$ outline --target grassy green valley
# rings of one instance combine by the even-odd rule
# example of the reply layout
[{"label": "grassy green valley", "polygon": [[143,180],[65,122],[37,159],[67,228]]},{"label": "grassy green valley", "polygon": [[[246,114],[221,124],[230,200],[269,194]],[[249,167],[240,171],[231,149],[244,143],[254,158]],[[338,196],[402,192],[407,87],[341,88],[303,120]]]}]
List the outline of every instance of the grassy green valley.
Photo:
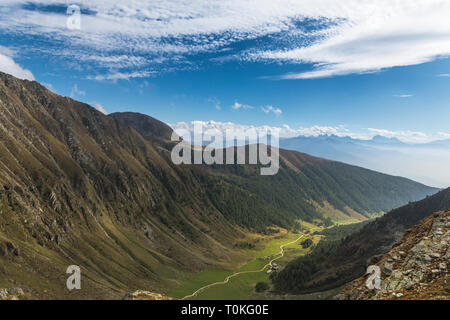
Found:
[{"label": "grassy green valley", "polygon": [[[319,241],[321,236],[317,235],[287,232],[286,230],[280,230],[279,234],[264,239],[263,249],[248,250],[246,255],[252,260],[232,270],[208,270],[194,275],[186,280],[181,287],[167,293],[167,295],[177,298],[182,298],[198,300],[211,299],[225,300],[236,299],[261,299],[262,295],[255,291],[256,284],[261,282],[270,283],[270,274],[265,273],[271,268],[267,264],[274,259],[276,264],[282,267],[294,258],[307,254],[310,250],[300,247],[301,240],[312,239],[315,244]],[[194,292],[203,287],[217,282],[221,283],[198,292],[195,296],[191,296]],[[228,276],[239,273],[226,283],[222,283]],[[280,246],[284,246],[284,256],[280,256]]]}]

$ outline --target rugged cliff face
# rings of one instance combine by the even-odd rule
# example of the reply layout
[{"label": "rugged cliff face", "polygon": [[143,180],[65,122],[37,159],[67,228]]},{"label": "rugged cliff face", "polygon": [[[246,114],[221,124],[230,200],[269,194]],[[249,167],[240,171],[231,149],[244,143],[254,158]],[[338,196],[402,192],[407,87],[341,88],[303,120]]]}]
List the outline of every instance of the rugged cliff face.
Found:
[{"label": "rugged cliff face", "polygon": [[373,259],[372,263],[379,267],[381,271],[381,286],[379,290],[367,288],[366,283],[370,275],[357,279],[338,295],[337,299],[450,299],[450,278],[448,268],[450,261],[450,211],[436,213],[426,219],[419,225],[407,231],[404,237],[398,242],[385,254]]},{"label": "rugged cliff face", "polygon": [[[142,115],[130,114],[104,115],[88,105],[52,93],[36,82],[23,81],[0,72],[0,288],[22,287],[26,294],[40,298],[121,298],[126,293],[138,289],[160,292],[177,285],[185,273],[244,259],[243,252],[235,247],[236,242],[250,231],[263,231],[272,224],[287,227],[296,219],[323,221],[328,215],[328,207],[341,219],[364,219],[370,215],[434,193],[435,189],[408,180],[297,153],[281,150],[281,168],[278,176],[260,177],[258,167],[241,165],[223,166],[176,166],[170,160],[170,144],[167,139],[170,129],[159,121]],[[83,277],[82,290],[69,292],[66,288],[66,268],[72,264],[81,266]]]}]

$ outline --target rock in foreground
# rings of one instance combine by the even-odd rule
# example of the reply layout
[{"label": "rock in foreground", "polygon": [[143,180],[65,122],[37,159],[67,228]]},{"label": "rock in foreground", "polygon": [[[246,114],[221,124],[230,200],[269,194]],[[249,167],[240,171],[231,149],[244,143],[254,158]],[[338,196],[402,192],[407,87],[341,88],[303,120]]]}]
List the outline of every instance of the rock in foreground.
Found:
[{"label": "rock in foreground", "polygon": [[365,300],[370,299],[400,299],[411,300],[415,299],[426,300],[450,300],[450,282],[448,270],[450,259],[449,245],[450,241],[450,211],[436,213],[426,219],[418,226],[407,231],[402,240],[395,245],[389,252],[378,258],[370,264],[375,264],[381,269],[381,286],[379,290],[375,289],[371,290],[365,285],[369,274],[354,281],[338,295],[337,299]]},{"label": "rock in foreground", "polygon": [[174,300],[162,294],[150,292],[148,291],[138,290],[134,292],[128,294],[122,299],[125,300]]}]

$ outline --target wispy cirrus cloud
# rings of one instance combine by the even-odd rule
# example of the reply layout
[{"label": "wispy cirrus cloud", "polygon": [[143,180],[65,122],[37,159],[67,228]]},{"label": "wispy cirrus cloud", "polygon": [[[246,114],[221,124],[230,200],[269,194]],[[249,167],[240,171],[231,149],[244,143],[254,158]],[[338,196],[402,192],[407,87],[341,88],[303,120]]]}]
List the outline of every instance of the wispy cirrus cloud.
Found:
[{"label": "wispy cirrus cloud", "polygon": [[415,65],[431,61],[450,54],[450,26],[446,17],[450,12],[450,3],[443,1],[375,1],[371,2],[361,1],[352,1],[340,2],[340,8],[336,7],[337,1],[321,1],[331,5],[329,12],[331,17],[336,14],[343,19],[335,26],[328,28],[324,34],[309,45],[298,45],[288,49],[264,50],[251,51],[248,55],[248,59],[259,61],[273,61],[291,63],[311,64],[313,68],[309,71],[280,75],[277,79],[310,79],[352,74],[359,74],[376,72],[394,67]]},{"label": "wispy cirrus cloud", "polygon": [[130,80],[130,79],[135,78],[145,78],[150,76],[154,72],[144,71],[138,71],[134,72],[125,73],[121,72],[115,72],[103,75],[88,76],[87,78],[91,80],[104,81]]},{"label": "wispy cirrus cloud", "polygon": [[[377,0],[373,1],[353,0],[231,0],[227,1],[191,0],[154,1],[138,0],[128,1],[78,0],[82,13],[80,30],[69,30],[66,26],[66,6],[59,0],[1,0],[0,5],[0,29],[4,35],[19,37],[25,42],[38,41],[54,44],[48,52],[81,63],[88,62],[104,68],[105,75],[112,69],[124,74],[151,70],[157,72],[172,70],[183,66],[207,63],[204,59],[195,59],[196,55],[207,52],[214,55],[209,58],[219,62],[234,59],[266,63],[271,62],[309,65],[310,70],[280,75],[277,79],[306,79],[375,72],[394,67],[415,65],[450,55],[450,25],[447,20],[450,13],[450,2],[445,0]],[[34,49],[27,45],[20,49],[40,51],[38,44]],[[234,45],[245,41],[245,47]]]},{"label": "wispy cirrus cloud", "polygon": [[394,94],[393,97],[400,98],[409,98],[414,96],[411,94]]}]

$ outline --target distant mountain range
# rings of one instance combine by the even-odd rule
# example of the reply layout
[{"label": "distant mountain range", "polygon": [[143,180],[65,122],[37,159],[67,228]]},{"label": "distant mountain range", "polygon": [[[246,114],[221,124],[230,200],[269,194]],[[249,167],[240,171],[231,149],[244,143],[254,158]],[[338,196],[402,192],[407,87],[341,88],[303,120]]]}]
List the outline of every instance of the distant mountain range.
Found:
[{"label": "distant mountain range", "polygon": [[394,175],[407,177],[426,184],[444,188],[450,185],[450,150],[450,140],[435,141],[430,143],[418,144],[413,144],[405,143],[395,138],[388,138],[381,136],[376,136],[370,140],[366,140],[354,139],[350,137],[340,137],[333,135],[322,135],[324,136],[310,137],[302,136],[293,138],[281,139],[280,144],[281,148],[303,152],[316,156],[351,164]]},{"label": "distant mountain range", "polygon": [[[166,124],[145,115],[132,113],[105,115],[89,105],[55,94],[36,82],[24,81],[0,72],[0,288],[8,288],[13,283],[35,298],[121,298],[126,293],[142,288],[161,293],[179,284],[187,273],[223,266],[231,261],[245,261],[244,252],[235,245],[251,232],[264,232],[271,226],[290,228],[297,219],[320,224],[330,221],[359,221],[439,191],[406,178],[395,177],[358,167],[314,157],[294,151],[280,150],[280,170],[276,176],[260,176],[260,166],[240,165],[176,165],[170,160],[171,141],[167,140],[172,131]],[[80,265],[83,273],[83,290],[70,293],[65,286],[67,266]]]}]

